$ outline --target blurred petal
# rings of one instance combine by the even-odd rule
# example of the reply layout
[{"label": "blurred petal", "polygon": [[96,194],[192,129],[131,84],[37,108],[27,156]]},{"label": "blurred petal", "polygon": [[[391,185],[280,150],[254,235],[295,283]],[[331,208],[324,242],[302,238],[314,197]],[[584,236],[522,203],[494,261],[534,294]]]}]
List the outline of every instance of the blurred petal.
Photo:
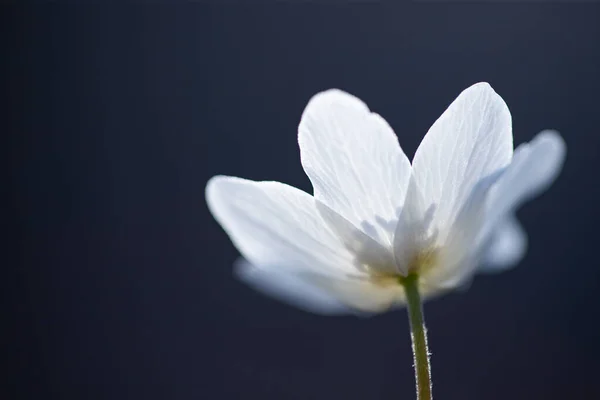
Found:
[{"label": "blurred petal", "polygon": [[488,201],[486,224],[486,234],[494,230],[497,224],[507,215],[526,201],[537,195],[547,188],[556,178],[562,167],[566,152],[566,146],[564,141],[558,133],[553,131],[542,131],[531,142],[520,145],[516,150],[510,166],[492,189]]},{"label": "blurred petal", "polygon": [[242,259],[237,261],[235,272],[238,277],[250,286],[264,294],[308,312],[324,315],[358,314],[362,316],[385,311],[396,305],[402,305],[404,297],[398,284],[385,287],[378,286],[367,280],[332,275],[328,276],[304,270],[297,270],[286,268],[265,267],[265,268],[255,266]]},{"label": "blurred petal", "polygon": [[384,312],[394,307],[404,304],[404,294],[400,285],[395,281],[387,285],[381,285],[375,284],[368,280],[362,279],[334,279],[326,278],[322,276],[314,275],[312,281],[321,288],[330,293],[352,309],[363,314],[370,314]]},{"label": "blurred petal", "polygon": [[432,126],[424,138],[416,152],[413,161],[413,173],[424,198],[436,207],[433,224],[443,230],[440,235],[445,236],[450,225],[473,191],[476,184],[482,179],[491,175],[510,163],[512,152],[512,133],[510,112],[501,97],[486,83],[478,83],[463,91],[458,97]]},{"label": "blurred petal", "polygon": [[525,255],[527,248],[527,237],[526,233],[514,215],[511,215],[502,220],[493,233],[488,246],[485,252],[480,271],[487,272],[499,272],[509,268],[517,264]]},{"label": "blurred petal", "polygon": [[378,115],[370,112],[367,106],[357,98],[339,90],[328,90],[313,97],[308,104],[301,118],[298,138],[300,147],[302,164],[313,185],[315,198],[339,214],[355,226],[385,246],[389,247],[400,208],[403,202],[411,171],[410,163],[400,147],[396,135],[386,121]]},{"label": "blurred petal", "polygon": [[241,259],[236,263],[234,272],[239,279],[260,292],[303,310],[317,314],[326,315],[335,315],[346,314],[351,311],[338,300],[330,294],[304,279],[301,275],[287,268],[257,268],[245,260]]},{"label": "blurred petal", "polygon": [[256,265],[265,265],[290,266],[312,270],[329,269],[336,271],[353,271],[353,256],[347,251],[334,233],[328,228],[319,214],[312,196],[297,189],[278,182],[255,182],[238,178],[218,176],[211,179],[207,185],[206,195],[209,208],[238,249],[247,260]]}]

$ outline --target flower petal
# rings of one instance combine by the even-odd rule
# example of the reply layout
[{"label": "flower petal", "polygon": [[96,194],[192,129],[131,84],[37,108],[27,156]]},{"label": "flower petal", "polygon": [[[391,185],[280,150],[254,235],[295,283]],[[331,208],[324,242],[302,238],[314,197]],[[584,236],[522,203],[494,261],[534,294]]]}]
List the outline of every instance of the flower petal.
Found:
[{"label": "flower petal", "polygon": [[413,266],[411,264],[421,251],[426,251],[435,244],[438,232],[433,228],[431,223],[435,209],[435,205],[431,205],[428,209],[420,191],[416,184],[414,176],[412,176],[410,181],[405,200],[394,235],[394,256],[397,267],[402,275],[407,276]]},{"label": "flower petal", "polygon": [[486,83],[478,83],[463,91],[428,131],[416,152],[413,161],[413,172],[418,186],[427,202],[435,205],[434,225],[442,230],[441,240],[447,235],[450,225],[478,182],[508,165],[512,155],[512,133],[510,112],[501,97]]},{"label": "flower petal", "polygon": [[356,313],[363,315],[383,312],[405,304],[405,296],[402,287],[397,282],[387,285],[382,285],[376,284],[366,279],[333,279],[314,274],[311,278],[311,282],[335,296],[342,302],[350,307]]},{"label": "flower petal", "polygon": [[512,215],[518,206],[548,186],[556,177],[564,160],[565,146],[559,135],[551,130],[540,133],[531,143],[519,146],[515,151],[512,162],[507,168],[500,170],[479,182],[465,203],[451,227],[451,233],[443,247],[442,265],[433,271],[427,278],[429,285],[437,285],[442,288],[451,288],[468,281],[480,264],[488,264],[487,270],[506,268],[520,260],[526,249],[526,236]]},{"label": "flower petal", "polygon": [[385,311],[396,305],[402,305],[404,297],[399,285],[384,287],[378,286],[366,280],[332,275],[328,276],[304,270],[296,270],[288,268],[277,268],[273,266],[259,267],[251,264],[245,260],[241,259],[236,262],[235,272],[238,278],[260,292],[303,310],[317,314],[326,315],[335,315],[352,314],[365,316],[371,314]]},{"label": "flower petal", "polygon": [[302,164],[313,185],[315,198],[339,214],[355,226],[385,246],[390,247],[393,233],[399,212],[403,202],[411,171],[410,163],[399,145],[396,135],[384,119],[369,110],[367,106],[357,98],[339,90],[329,90],[314,96],[309,102],[303,114],[299,127],[299,140]]},{"label": "flower petal", "polygon": [[288,269],[280,268],[259,268],[251,264],[243,259],[239,259],[235,266],[235,273],[238,278],[250,286],[266,295],[273,297],[283,302],[312,313],[324,315],[335,315],[346,314],[350,312],[349,308],[343,304],[337,299],[330,294],[313,284],[302,278],[301,274],[297,273]]},{"label": "flower petal", "polygon": [[566,145],[560,135],[554,131],[547,130],[539,133],[531,142],[520,145],[516,150],[510,166],[492,189],[488,200],[485,236],[490,233],[502,219],[526,201],[537,195],[547,188],[556,178],[562,167],[566,153]]},{"label": "flower petal", "polygon": [[462,285],[472,277],[478,265],[480,252],[477,240],[485,224],[487,198],[493,186],[503,174],[505,170],[499,170],[483,179],[477,183],[460,209],[455,219],[450,226],[450,233],[439,249],[437,267],[430,270],[422,277],[428,286],[444,289],[455,288]]},{"label": "flower petal", "polygon": [[479,271],[486,272],[499,272],[507,269],[517,264],[525,255],[527,248],[527,235],[523,228],[515,216],[511,214],[503,220],[499,224],[494,231],[485,252]]},{"label": "flower petal", "polygon": [[385,247],[375,240],[357,228],[350,222],[327,206],[316,200],[316,206],[324,220],[328,223],[328,225],[337,235],[344,244],[344,245],[355,257],[355,266],[360,269],[369,268],[374,269],[378,272],[389,273],[394,273],[398,272],[396,268],[393,253],[389,248]]},{"label": "flower petal", "polygon": [[236,247],[247,260],[256,265],[275,265],[283,267],[290,266],[312,270],[325,270],[353,272],[353,257],[344,247],[337,237],[327,226],[319,214],[312,196],[293,187],[277,182],[257,182],[231,177],[218,176],[211,179],[207,185],[206,195],[209,208],[217,220],[228,234]]}]

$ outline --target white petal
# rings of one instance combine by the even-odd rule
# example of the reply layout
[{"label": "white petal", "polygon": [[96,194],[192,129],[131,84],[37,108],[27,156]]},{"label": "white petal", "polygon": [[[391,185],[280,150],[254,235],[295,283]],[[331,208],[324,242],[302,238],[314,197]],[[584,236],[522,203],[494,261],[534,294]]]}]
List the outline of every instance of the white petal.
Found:
[{"label": "white petal", "polygon": [[516,149],[512,162],[503,175],[492,189],[488,202],[488,211],[486,221],[486,233],[492,231],[501,220],[524,202],[539,194],[549,186],[556,178],[562,167],[566,152],[566,146],[560,135],[554,131],[541,131],[530,143],[522,144]]},{"label": "white petal", "polygon": [[514,215],[511,215],[507,217],[497,226],[485,251],[480,271],[487,272],[498,272],[509,268],[515,265],[522,259],[526,252],[527,248],[527,237],[526,233]]},{"label": "white petal", "polygon": [[237,261],[235,272],[240,279],[258,291],[305,311],[323,315],[333,315],[352,314],[365,316],[370,314],[382,312],[404,303],[404,296],[399,285],[385,287],[377,286],[366,280],[341,276],[327,276],[305,270],[296,270],[288,268],[278,268],[274,266],[260,267],[255,266],[242,259]]},{"label": "white petal", "polygon": [[333,295],[356,312],[363,314],[372,314],[387,311],[394,307],[400,306],[405,303],[405,297],[402,288],[399,284],[395,283],[383,286],[372,283],[368,280],[360,279],[331,279],[316,275],[312,275],[312,282]]},{"label": "white petal", "polygon": [[433,224],[441,229],[442,240],[447,233],[450,225],[478,182],[506,166],[510,162],[512,154],[512,133],[510,112],[501,97],[486,83],[479,83],[463,91],[458,97],[432,126],[424,138],[416,152],[413,161],[413,172],[416,182],[428,204],[434,204],[436,209]]},{"label": "white petal", "polygon": [[401,274],[405,276],[409,275],[410,269],[415,266],[410,265],[419,252],[428,250],[435,242],[437,238],[437,232],[431,224],[433,216],[435,212],[435,207],[433,204],[426,210],[426,203],[413,177],[411,177],[404,204],[394,235],[394,253],[395,263],[398,267]]},{"label": "white petal", "polygon": [[539,134],[531,143],[519,146],[510,165],[478,183],[451,227],[450,234],[444,246],[443,264],[428,277],[432,282],[441,287],[454,287],[468,281],[479,265],[483,263],[489,269],[499,270],[510,266],[519,261],[526,249],[526,236],[512,215],[516,207],[548,186],[556,177],[564,160],[565,148],[563,141],[556,132],[547,131]]},{"label": "white petal", "polygon": [[394,273],[398,272],[395,265],[393,253],[374,239],[357,228],[354,225],[327,206],[316,200],[316,205],[321,215],[328,225],[337,235],[344,244],[344,245],[355,257],[355,266],[361,269],[367,268],[372,268],[380,272]]},{"label": "white petal", "polygon": [[238,278],[257,290],[267,295],[275,298],[283,302],[309,312],[324,315],[335,315],[346,314],[350,312],[348,307],[343,304],[337,299],[330,294],[304,279],[301,274],[286,268],[258,268],[249,263],[245,260],[241,259],[236,264],[235,272]]},{"label": "white petal", "polygon": [[278,182],[254,182],[238,178],[221,176],[212,178],[207,185],[206,195],[209,208],[238,249],[247,260],[256,265],[274,265],[317,270],[352,271],[353,256],[345,249],[337,237],[326,225],[316,208],[314,199],[309,195],[297,189]]},{"label": "white petal", "polygon": [[478,264],[480,252],[478,244],[478,238],[485,224],[487,198],[493,186],[505,171],[500,170],[482,179],[477,183],[460,209],[450,228],[450,233],[439,250],[438,259],[438,265],[427,272],[423,279],[428,286],[444,289],[455,288],[465,283],[473,275]]},{"label": "white petal", "polygon": [[370,112],[367,106],[357,98],[339,90],[329,90],[313,97],[309,102],[303,114],[299,127],[299,140],[302,164],[313,185],[315,198],[326,205],[385,246],[389,247],[399,212],[403,202],[411,170],[410,163],[400,147],[396,135],[386,121],[378,115]]}]

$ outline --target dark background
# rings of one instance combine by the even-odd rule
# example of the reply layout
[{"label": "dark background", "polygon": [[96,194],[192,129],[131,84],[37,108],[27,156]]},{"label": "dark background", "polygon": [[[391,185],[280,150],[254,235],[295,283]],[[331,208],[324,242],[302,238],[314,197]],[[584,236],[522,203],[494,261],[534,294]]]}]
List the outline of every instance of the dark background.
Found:
[{"label": "dark background", "polygon": [[487,80],[504,97],[513,114],[515,144],[529,140],[543,128],[559,129],[569,145],[564,171],[552,189],[518,213],[530,235],[530,251],[518,268],[498,276],[479,276],[469,291],[447,295],[425,305],[433,357],[434,394],[441,399],[600,399],[600,353],[598,228],[600,224],[598,180],[600,61],[600,4],[472,3],[414,3],[391,8],[361,4],[330,6],[300,5],[151,7],[134,9],[123,7],[2,9],[2,93],[7,96],[3,122],[8,139],[10,221],[18,223],[9,240],[7,290],[10,300],[8,352],[10,371],[4,378],[11,399],[413,399],[414,389],[409,333],[404,310],[365,319],[316,317],[270,300],[237,282],[230,271],[237,252],[208,212],[204,197],[205,182],[216,173],[280,181],[311,190],[299,161],[295,130],[306,102],[315,92],[336,86],[359,96],[391,123],[410,159],[427,129],[461,90],[478,81]]}]

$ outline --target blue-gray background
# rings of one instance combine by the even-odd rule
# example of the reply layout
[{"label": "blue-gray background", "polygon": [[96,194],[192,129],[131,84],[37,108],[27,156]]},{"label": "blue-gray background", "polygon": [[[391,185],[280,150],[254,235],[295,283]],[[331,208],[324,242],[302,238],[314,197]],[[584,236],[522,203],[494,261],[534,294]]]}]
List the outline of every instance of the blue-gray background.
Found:
[{"label": "blue-gray background", "polygon": [[430,125],[461,90],[478,81],[488,81],[504,97],[513,114],[515,144],[526,141],[543,128],[560,129],[569,147],[565,170],[551,190],[518,213],[530,235],[530,251],[517,269],[501,275],[479,277],[467,292],[448,295],[425,305],[433,357],[434,393],[441,399],[599,399],[600,349],[598,315],[599,243],[598,178],[600,61],[598,4],[557,4],[413,3],[392,8],[361,4],[330,6],[303,5],[150,7],[143,9],[101,8],[13,10],[2,15],[4,93],[9,100],[4,119],[10,152],[9,212],[18,229],[14,231],[8,285],[12,308],[9,346],[12,370],[6,378],[14,398],[75,399],[414,399],[409,335],[405,312],[397,311],[370,319],[317,317],[267,299],[234,280],[230,271],[237,252],[207,210],[203,194],[206,180],[219,173],[259,180],[279,180],[309,191],[311,187],[300,165],[295,131],[305,103],[318,91],[336,86],[359,96],[390,122],[410,158]]}]

